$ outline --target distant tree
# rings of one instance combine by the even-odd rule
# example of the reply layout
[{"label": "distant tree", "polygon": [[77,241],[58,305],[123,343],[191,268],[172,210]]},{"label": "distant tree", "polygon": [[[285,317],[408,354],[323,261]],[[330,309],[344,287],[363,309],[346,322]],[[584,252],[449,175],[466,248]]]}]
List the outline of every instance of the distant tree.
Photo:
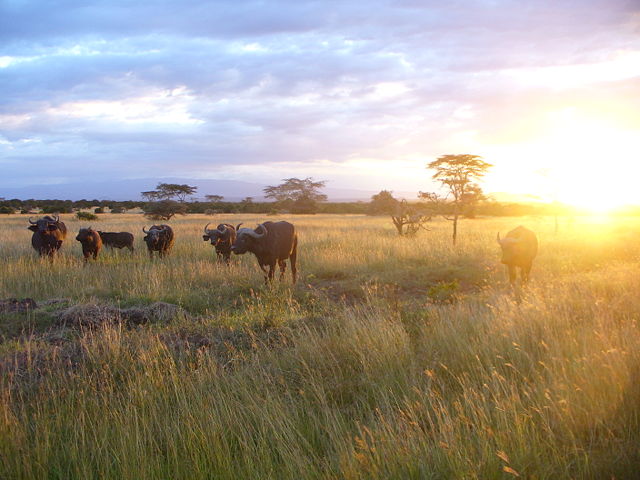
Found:
[{"label": "distant tree", "polygon": [[467,191],[462,198],[463,215],[467,218],[472,219],[476,217],[477,208],[479,204],[487,199],[482,189],[479,185],[475,184],[470,184]]},{"label": "distant tree", "polygon": [[98,207],[94,209],[94,213],[96,214],[100,214],[104,213],[104,207]]},{"label": "distant tree", "polygon": [[428,164],[427,168],[435,171],[431,178],[439,181],[448,193],[443,197],[431,192],[420,192],[419,196],[431,202],[440,210],[450,210],[450,214],[446,214],[445,218],[453,222],[452,242],[456,245],[459,217],[464,214],[464,210],[468,202],[472,201],[477,198],[476,193],[482,191],[475,181],[481,179],[492,165],[484,161],[481,156],[466,154],[444,155]]},{"label": "distant tree", "polygon": [[211,202],[212,203],[218,203],[223,201],[224,200],[224,196],[220,195],[206,195],[205,197],[207,201]]},{"label": "distant tree", "polygon": [[177,198],[179,202],[184,203],[187,196],[193,195],[197,191],[197,187],[184,184],[178,184],[160,183],[156,186],[156,190],[141,192],[142,196],[151,202],[159,200],[167,200]]},{"label": "distant tree", "polygon": [[393,196],[391,191],[383,190],[377,194],[373,195],[369,204],[368,213],[372,215],[379,215],[383,214],[387,215],[391,215],[395,213],[398,207],[399,201],[395,198]]},{"label": "distant tree", "polygon": [[153,220],[168,220],[177,214],[185,215],[187,211],[187,204],[166,199],[155,202],[150,202],[144,206],[144,215]]},{"label": "distant tree", "polygon": [[318,203],[323,202],[327,200],[327,196],[319,191],[326,185],[326,181],[315,181],[310,177],[304,179],[292,178],[284,179],[282,184],[275,186],[268,186],[263,189],[266,198],[272,199],[282,207],[289,207],[295,213],[316,213],[318,209]]}]

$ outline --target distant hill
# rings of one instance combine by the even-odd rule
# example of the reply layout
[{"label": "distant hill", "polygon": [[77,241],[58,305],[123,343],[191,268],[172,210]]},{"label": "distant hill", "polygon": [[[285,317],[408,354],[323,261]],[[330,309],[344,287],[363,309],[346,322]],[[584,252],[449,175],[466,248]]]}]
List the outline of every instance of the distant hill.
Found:
[{"label": "distant hill", "polygon": [[[37,199],[50,199],[71,200],[90,199],[122,201],[127,200],[142,200],[140,192],[154,189],[159,182],[186,184],[197,186],[198,190],[195,198],[204,200],[205,195],[212,194],[223,195],[227,201],[238,201],[246,197],[252,197],[257,201],[264,200],[262,189],[266,186],[255,183],[233,180],[176,178],[148,178],[144,179],[131,179],[116,181],[71,183],[44,185],[34,185],[23,187],[0,187],[0,196],[9,199],[16,198],[24,200],[32,198]],[[371,196],[379,191],[369,190],[332,188],[328,187],[322,190],[328,197],[330,201],[369,201]],[[416,192],[393,192],[398,198],[416,199]]]}]

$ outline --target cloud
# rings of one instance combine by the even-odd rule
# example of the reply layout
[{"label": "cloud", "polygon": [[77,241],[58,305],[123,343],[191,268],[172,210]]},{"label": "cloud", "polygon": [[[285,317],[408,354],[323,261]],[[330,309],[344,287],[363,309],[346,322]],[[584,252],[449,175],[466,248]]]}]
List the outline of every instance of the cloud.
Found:
[{"label": "cloud", "polygon": [[[145,177],[151,170],[184,177],[237,174],[261,177],[271,168],[274,178],[288,177],[290,170],[327,172],[333,182],[348,182],[367,160],[371,165],[394,164],[394,177],[415,176],[415,162],[459,149],[527,138],[544,127],[545,114],[574,102],[594,116],[605,110],[631,124],[629,106],[638,104],[639,9],[633,2],[602,0],[518,2],[514,0],[326,2],[315,1],[223,2],[60,2],[6,1],[0,7],[0,80],[4,86],[0,106],[0,165],[5,173],[0,186],[28,182],[27,168],[43,178],[79,180],[98,172],[106,179]],[[89,174],[82,165],[94,164]]]}]

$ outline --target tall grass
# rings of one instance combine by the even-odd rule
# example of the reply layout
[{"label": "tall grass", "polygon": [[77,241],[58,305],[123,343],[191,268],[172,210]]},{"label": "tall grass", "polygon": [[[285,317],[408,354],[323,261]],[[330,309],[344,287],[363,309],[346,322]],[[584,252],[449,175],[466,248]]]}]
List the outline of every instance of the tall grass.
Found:
[{"label": "tall grass", "polygon": [[[214,264],[212,249],[199,239],[204,217],[174,221],[179,243],[167,262],[150,262],[141,250],[132,257],[125,253],[105,255],[97,264],[82,268],[77,245],[52,265],[35,259],[18,219],[3,220],[0,296],[65,297],[74,302],[146,303],[157,299],[179,303],[193,315],[132,329],[116,324],[54,336],[57,328],[6,329],[0,356],[0,477],[5,478],[476,478],[634,478],[640,461],[640,360],[638,247],[631,241],[640,223],[596,223],[581,219],[554,237],[552,222],[541,219],[464,221],[458,247],[449,246],[449,223],[434,223],[433,230],[413,240],[397,238],[384,218],[318,216],[294,218],[300,233],[301,283],[264,288],[253,259],[242,257],[230,269]],[[495,233],[525,223],[540,233],[541,249],[531,284],[516,301],[496,263]],[[451,301],[441,303],[428,296],[428,287],[456,279],[460,289]],[[138,217],[125,217],[117,227],[109,216],[109,229],[129,229]],[[39,320],[32,314],[20,317],[26,326]]]}]

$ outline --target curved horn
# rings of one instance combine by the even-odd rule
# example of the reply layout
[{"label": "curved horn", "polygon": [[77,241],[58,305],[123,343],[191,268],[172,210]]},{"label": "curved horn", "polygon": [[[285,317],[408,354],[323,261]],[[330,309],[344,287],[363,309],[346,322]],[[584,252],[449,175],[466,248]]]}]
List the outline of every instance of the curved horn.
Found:
[{"label": "curved horn", "polygon": [[[227,228],[224,224],[220,224],[218,228],[217,229],[221,234],[225,234],[227,232]],[[219,228],[222,227],[222,229]]]},{"label": "curved horn", "polygon": [[501,245],[502,245],[502,242],[500,237],[500,233],[498,231],[497,236],[497,243]]},{"label": "curved horn", "polygon": [[35,222],[31,220],[31,218],[30,216],[28,220],[29,222],[29,223],[33,225],[37,224],[37,221],[35,221]]},{"label": "curved horn", "polygon": [[204,228],[204,233],[208,233],[208,226],[210,225],[210,221]]},{"label": "curved horn", "polygon": [[59,215],[54,215],[53,217],[55,222],[57,222],[55,223],[59,222]]},{"label": "curved horn", "polygon": [[146,234],[150,233],[149,232],[148,229],[147,231],[143,225],[142,231]]},{"label": "curved horn", "polygon": [[242,222],[240,223],[236,226],[236,231],[237,231],[241,228],[239,227],[243,224]]},{"label": "curved horn", "polygon": [[[267,228],[263,225],[265,224],[259,224],[254,233],[256,234],[255,238],[260,238],[264,237],[267,233]],[[258,234],[257,231],[258,229],[262,229],[263,233],[262,234]]]}]

